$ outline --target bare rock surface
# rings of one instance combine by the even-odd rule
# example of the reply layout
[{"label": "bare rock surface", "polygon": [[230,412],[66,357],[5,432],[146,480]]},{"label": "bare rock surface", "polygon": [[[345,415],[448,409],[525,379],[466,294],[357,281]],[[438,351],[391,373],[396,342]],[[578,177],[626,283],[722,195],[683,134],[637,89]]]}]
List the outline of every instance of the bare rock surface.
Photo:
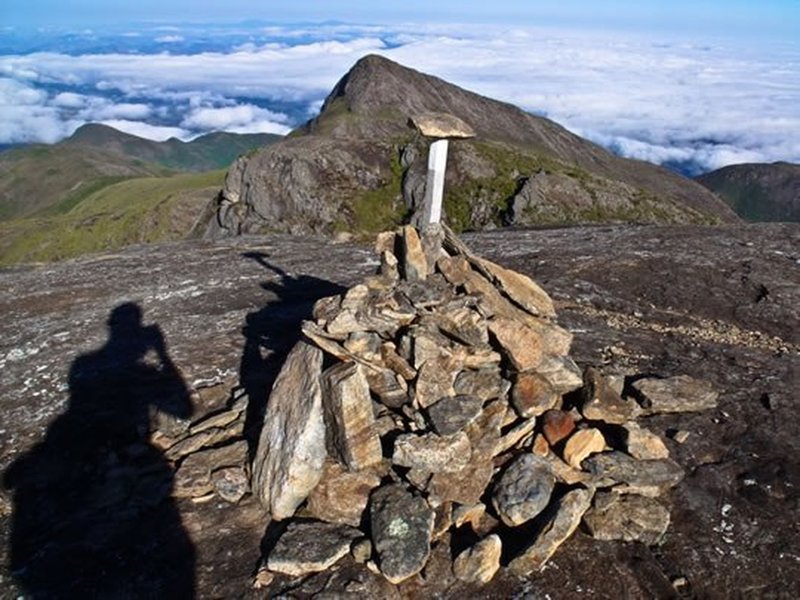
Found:
[{"label": "bare rock surface", "polygon": [[508,467],[500,478],[493,493],[492,502],[502,520],[509,526],[519,525],[537,516],[549,503],[555,482],[549,463],[534,454],[522,454]]},{"label": "bare rock surface", "polygon": [[492,579],[499,569],[502,549],[502,540],[497,534],[491,534],[457,556],[453,565],[454,576],[458,579],[472,584],[472,582],[486,584]]},{"label": "bare rock surface", "polygon": [[411,495],[402,485],[396,484],[380,488],[372,496],[370,502],[370,519],[374,546],[378,554],[380,571],[391,583],[400,583],[422,570],[430,554],[430,547],[434,521],[434,513],[420,496]]},{"label": "bare rock surface", "polygon": [[349,553],[352,542],[360,536],[360,532],[352,527],[316,522],[295,522],[290,524],[269,555],[267,565],[270,571],[295,576],[299,576],[326,570]]},{"label": "bare rock surface", "polygon": [[584,515],[583,519],[589,531],[594,538],[604,540],[638,541],[648,545],[654,545],[660,542],[670,523],[670,511],[655,499],[633,494],[622,495],[611,492],[600,492],[595,496],[593,507]]},{"label": "bare rock surface", "polygon": [[304,341],[300,341],[290,353],[275,383],[265,417],[253,465],[254,479],[254,489],[259,499],[274,519],[280,520],[290,517],[318,483],[322,475],[324,461],[327,455],[320,380],[322,372],[322,351]]},{"label": "bare rock surface", "polygon": [[[561,325],[574,334],[572,358],[579,364],[577,388],[583,366],[601,366],[604,373],[687,375],[710,381],[719,392],[717,407],[703,412],[657,414],[647,417],[646,427],[661,437],[686,476],[668,495],[673,519],[658,549],[594,540],[578,530],[531,581],[522,581],[501,569],[485,589],[488,595],[505,598],[534,588],[555,598],[571,598],[589,589],[598,598],[674,596],[673,580],[683,580],[681,593],[718,598],[734,588],[774,597],[796,589],[800,568],[791,551],[798,537],[796,514],[800,476],[796,393],[800,337],[800,228],[795,225],[751,225],[731,227],[607,227],[540,230],[507,230],[464,236],[473,251],[535,278],[553,298]],[[271,235],[210,244],[194,242],[131,249],[52,265],[24,266],[0,271],[0,305],[6,318],[0,324],[0,393],[3,416],[0,455],[4,484],[0,514],[2,578],[9,595],[103,592],[95,574],[73,569],[76,539],[86,548],[111,549],[128,562],[102,564],[138,596],[193,590],[201,597],[263,597],[265,591],[250,589],[253,564],[265,526],[262,507],[248,494],[237,503],[175,499],[129,517],[122,500],[85,496],[81,511],[111,510],[116,527],[133,524],[109,541],[91,532],[57,529],[47,520],[26,526],[15,520],[33,500],[29,491],[56,485],[50,469],[29,470],[28,464],[41,465],[35,446],[49,436],[58,449],[70,448],[49,430],[72,410],[69,371],[75,359],[107,343],[109,313],[125,301],[140,305],[145,325],[158,324],[169,355],[191,395],[195,423],[227,410],[233,388],[241,385],[251,397],[247,429],[253,450],[269,389],[314,301],[360,281],[378,266],[371,248],[333,244],[312,238]],[[437,593],[450,596],[466,593],[459,582],[408,580],[397,588],[343,558],[334,572],[291,583],[275,577],[271,593],[344,593],[348,589],[380,597]],[[38,559],[12,534],[12,525],[49,543],[47,556]],[[103,398],[119,398],[120,381],[94,379],[108,392]],[[142,397],[162,397],[163,383],[141,386]],[[62,507],[53,518],[77,518],[57,493]],[[156,553],[152,536],[166,532]],[[165,437],[154,435],[150,446],[160,448]],[[167,472],[164,490],[176,485]],[[23,561],[28,570],[10,572]],[[61,468],[68,480],[78,474]],[[165,560],[175,567],[165,574]]]},{"label": "bare rock surface", "polygon": [[645,414],[652,414],[678,412],[693,412],[716,408],[719,394],[709,382],[682,375],[673,377],[664,379],[650,378],[642,379],[633,383],[633,388],[640,394]]}]

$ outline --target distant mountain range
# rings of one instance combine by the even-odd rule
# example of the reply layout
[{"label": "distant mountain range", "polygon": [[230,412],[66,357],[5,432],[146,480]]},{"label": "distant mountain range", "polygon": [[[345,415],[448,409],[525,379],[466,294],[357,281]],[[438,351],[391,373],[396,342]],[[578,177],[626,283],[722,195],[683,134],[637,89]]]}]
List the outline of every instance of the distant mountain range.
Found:
[{"label": "distant mountain range", "polygon": [[171,139],[165,142],[155,142],[124,133],[103,125],[90,124],[79,128],[72,137],[53,145],[38,144],[15,148],[0,153],[0,265],[31,261],[46,261],[67,258],[85,253],[115,248],[134,243],[182,239],[212,218],[213,212],[206,213],[223,182],[226,167],[239,155],[276,141],[280,137],[268,134],[241,135],[226,133],[212,133],[188,142]]},{"label": "distant mountain range", "polygon": [[463,119],[478,133],[475,139],[451,143],[445,190],[445,219],[457,230],[481,229],[507,225],[630,222],[714,223],[738,221],[738,217],[723,201],[697,183],[653,164],[620,158],[547,119],[529,114],[514,106],[477,95],[435,77],[412,70],[374,54],[359,60],[328,95],[320,115],[279,142],[235,162],[227,176],[217,219],[210,221],[207,235],[211,237],[241,232],[281,231],[330,233],[340,231],[372,232],[414,217],[424,194],[428,142],[408,127],[409,117],[422,112],[445,112]]},{"label": "distant mountain range", "polygon": [[770,164],[743,164],[730,166],[699,176],[696,180],[717,194],[733,208],[739,216],[748,221],[785,221],[800,222],[800,165],[783,162],[777,162]]},{"label": "distant mountain range", "polygon": [[53,145],[36,144],[12,149],[0,153],[0,220],[38,215],[49,215],[63,213],[97,190],[128,178],[148,176],[166,176],[179,172],[199,172],[226,168],[239,155],[275,141],[281,137],[270,134],[248,134],[212,133],[188,142],[172,139],[162,142],[155,142],[125,133],[104,125],[89,124],[81,127],[68,139]]}]

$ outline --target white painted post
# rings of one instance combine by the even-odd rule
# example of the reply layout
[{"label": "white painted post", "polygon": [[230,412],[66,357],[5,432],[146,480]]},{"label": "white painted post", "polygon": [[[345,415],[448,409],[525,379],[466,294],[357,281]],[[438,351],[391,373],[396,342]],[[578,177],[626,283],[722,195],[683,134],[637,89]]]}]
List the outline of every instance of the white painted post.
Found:
[{"label": "white painted post", "polygon": [[442,204],[447,156],[448,146],[448,138],[434,140],[429,149],[427,183],[424,203],[425,208],[424,217],[425,224],[441,222]]}]

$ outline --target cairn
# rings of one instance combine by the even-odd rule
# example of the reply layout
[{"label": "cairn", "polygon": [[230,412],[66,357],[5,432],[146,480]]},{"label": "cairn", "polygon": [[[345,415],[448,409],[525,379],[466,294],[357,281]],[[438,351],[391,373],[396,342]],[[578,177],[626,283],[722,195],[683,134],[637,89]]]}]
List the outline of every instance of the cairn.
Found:
[{"label": "cairn", "polygon": [[264,562],[268,572],[297,577],[328,569],[349,553],[394,584],[411,578],[425,567],[433,546],[466,526],[480,540],[456,556],[452,568],[457,579],[478,584],[489,582],[500,567],[504,543],[519,547],[520,530],[538,532],[502,562],[517,575],[538,571],[582,523],[594,538],[658,543],[669,525],[669,510],[660,497],[684,477],[661,438],[636,422],[636,418],[662,412],[693,411],[715,407],[718,395],[706,383],[686,377],[626,381],[589,368],[583,372],[569,356],[572,334],[557,324],[553,301],[532,279],[472,254],[446,227],[435,223],[419,230],[411,226],[378,235],[376,247],[382,261],[378,273],[340,295],[319,300],[272,388],[252,469],[252,490],[272,519],[289,523]]}]

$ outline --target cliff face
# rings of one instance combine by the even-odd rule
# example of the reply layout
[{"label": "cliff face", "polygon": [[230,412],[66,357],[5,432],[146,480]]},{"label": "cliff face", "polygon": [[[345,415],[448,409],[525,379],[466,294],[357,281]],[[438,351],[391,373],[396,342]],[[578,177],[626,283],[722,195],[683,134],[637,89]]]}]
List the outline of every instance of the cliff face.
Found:
[{"label": "cliff face", "polygon": [[[514,106],[487,98],[377,56],[366,56],[341,79],[325,101],[321,113],[283,141],[239,161],[231,168],[221,197],[219,219],[209,226],[208,236],[269,230],[331,232],[338,230],[372,231],[400,222],[414,212],[424,194],[427,142],[408,128],[408,117],[421,112],[447,112],[460,118],[475,128],[477,138],[452,144],[447,173],[445,211],[450,224],[457,229],[481,229],[511,224],[635,221],[648,222],[705,222],[736,221],[736,216],[725,204],[698,184],[649,163],[621,159],[544,118],[531,115]],[[513,207],[514,199],[531,177],[553,174],[570,179],[579,190],[578,200],[566,205],[557,195],[540,193],[534,207],[527,199],[527,212]],[[603,202],[596,199],[614,187]]]},{"label": "cliff face", "polygon": [[748,221],[787,221],[796,222],[800,221],[800,165],[779,162],[771,164],[745,164],[729,166],[697,177],[697,181],[717,194],[735,210],[739,216]]}]

